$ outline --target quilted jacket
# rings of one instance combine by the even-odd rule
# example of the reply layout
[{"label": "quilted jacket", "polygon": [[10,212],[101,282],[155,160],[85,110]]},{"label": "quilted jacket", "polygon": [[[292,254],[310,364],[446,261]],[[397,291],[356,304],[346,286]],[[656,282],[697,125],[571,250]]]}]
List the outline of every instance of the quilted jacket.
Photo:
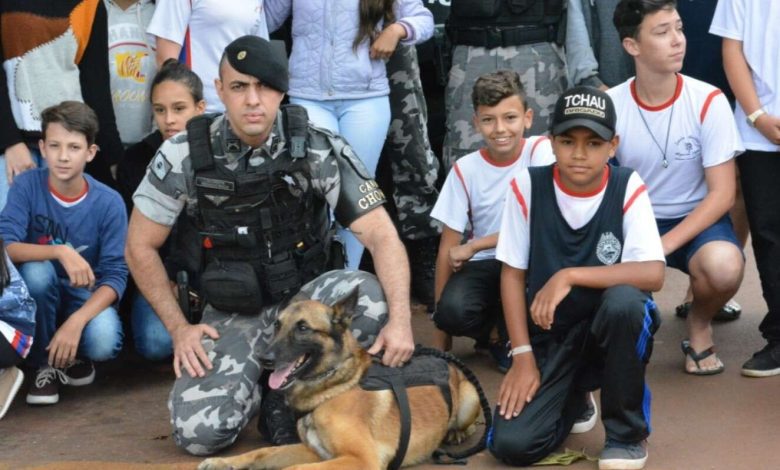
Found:
[{"label": "quilted jacket", "polygon": [[[364,40],[354,52],[352,45],[359,27],[358,0],[264,0],[269,32],[278,29],[291,13],[293,17],[292,30],[293,43],[289,66],[290,74],[290,88],[288,94],[294,97],[316,100],[353,99],[389,95],[389,88],[384,61],[369,59],[370,40]],[[429,10],[424,7],[421,0],[395,0],[395,19],[406,28],[408,34],[402,43],[414,44],[427,40],[433,34],[433,19]],[[384,27],[381,23],[377,27],[378,32]]]}]

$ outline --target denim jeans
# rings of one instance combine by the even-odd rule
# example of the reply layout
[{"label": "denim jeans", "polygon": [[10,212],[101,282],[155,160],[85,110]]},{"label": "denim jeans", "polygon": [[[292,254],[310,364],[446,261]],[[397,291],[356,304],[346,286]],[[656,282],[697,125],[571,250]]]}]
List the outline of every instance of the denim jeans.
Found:
[{"label": "denim jeans", "polygon": [[[0,212],[5,207],[10,186],[5,172],[6,166],[5,154],[0,154]],[[46,167],[46,163],[37,147],[27,147],[30,151],[33,161],[37,167],[41,168]]]},{"label": "denim jeans", "polygon": [[[305,107],[310,121],[316,126],[325,128],[345,138],[369,171],[370,175],[374,177],[379,158],[389,129],[391,114],[388,95],[371,98],[338,100],[318,101],[291,97],[290,102]],[[339,234],[344,243],[347,259],[347,269],[358,269],[364,248],[351,232],[342,228]]]},{"label": "denim jeans", "polygon": [[[29,365],[36,368],[42,367],[48,363],[48,353],[46,349],[60,325],[84,304],[92,294],[88,289],[71,287],[68,279],[58,277],[52,261],[34,261],[21,264],[19,271],[37,305],[35,338],[27,360]],[[102,311],[87,323],[82,332],[77,354],[79,358],[97,361],[105,361],[115,358],[122,348],[123,334],[121,322],[115,307],[111,306]]]},{"label": "denim jeans", "polygon": [[164,359],[172,355],[173,350],[171,337],[161,321],[148,302],[140,293],[136,293],[132,303],[131,316],[131,322],[133,333],[133,338],[136,352],[147,360],[156,361]]}]

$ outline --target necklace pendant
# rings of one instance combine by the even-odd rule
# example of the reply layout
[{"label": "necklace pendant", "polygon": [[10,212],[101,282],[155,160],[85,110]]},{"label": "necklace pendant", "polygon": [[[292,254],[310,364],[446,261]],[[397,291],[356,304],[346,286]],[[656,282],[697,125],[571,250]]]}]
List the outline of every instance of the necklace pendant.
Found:
[{"label": "necklace pendant", "polygon": [[662,164],[664,168],[668,168],[669,164],[668,162],[664,157]]}]

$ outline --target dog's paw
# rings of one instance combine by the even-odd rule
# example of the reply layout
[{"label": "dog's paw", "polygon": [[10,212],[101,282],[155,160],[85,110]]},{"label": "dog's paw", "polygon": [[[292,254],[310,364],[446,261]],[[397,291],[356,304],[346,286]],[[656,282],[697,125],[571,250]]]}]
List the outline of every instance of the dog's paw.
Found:
[{"label": "dog's paw", "polygon": [[473,423],[464,430],[457,429],[453,429],[449,430],[445,438],[445,443],[448,445],[457,445],[462,443],[472,435],[473,435],[476,430],[476,427]]},{"label": "dog's paw", "polygon": [[197,470],[234,470],[234,467],[228,463],[225,459],[219,458],[210,458],[203,461],[197,468]]}]

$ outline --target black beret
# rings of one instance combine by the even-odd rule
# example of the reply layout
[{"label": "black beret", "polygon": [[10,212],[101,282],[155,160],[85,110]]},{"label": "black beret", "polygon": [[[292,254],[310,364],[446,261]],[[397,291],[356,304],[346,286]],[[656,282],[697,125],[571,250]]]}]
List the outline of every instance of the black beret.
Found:
[{"label": "black beret", "polygon": [[263,83],[281,92],[286,93],[289,87],[288,63],[284,43],[280,41],[269,41],[257,36],[247,35],[238,38],[226,46],[225,53],[227,60],[232,67],[241,73],[253,76]]}]

